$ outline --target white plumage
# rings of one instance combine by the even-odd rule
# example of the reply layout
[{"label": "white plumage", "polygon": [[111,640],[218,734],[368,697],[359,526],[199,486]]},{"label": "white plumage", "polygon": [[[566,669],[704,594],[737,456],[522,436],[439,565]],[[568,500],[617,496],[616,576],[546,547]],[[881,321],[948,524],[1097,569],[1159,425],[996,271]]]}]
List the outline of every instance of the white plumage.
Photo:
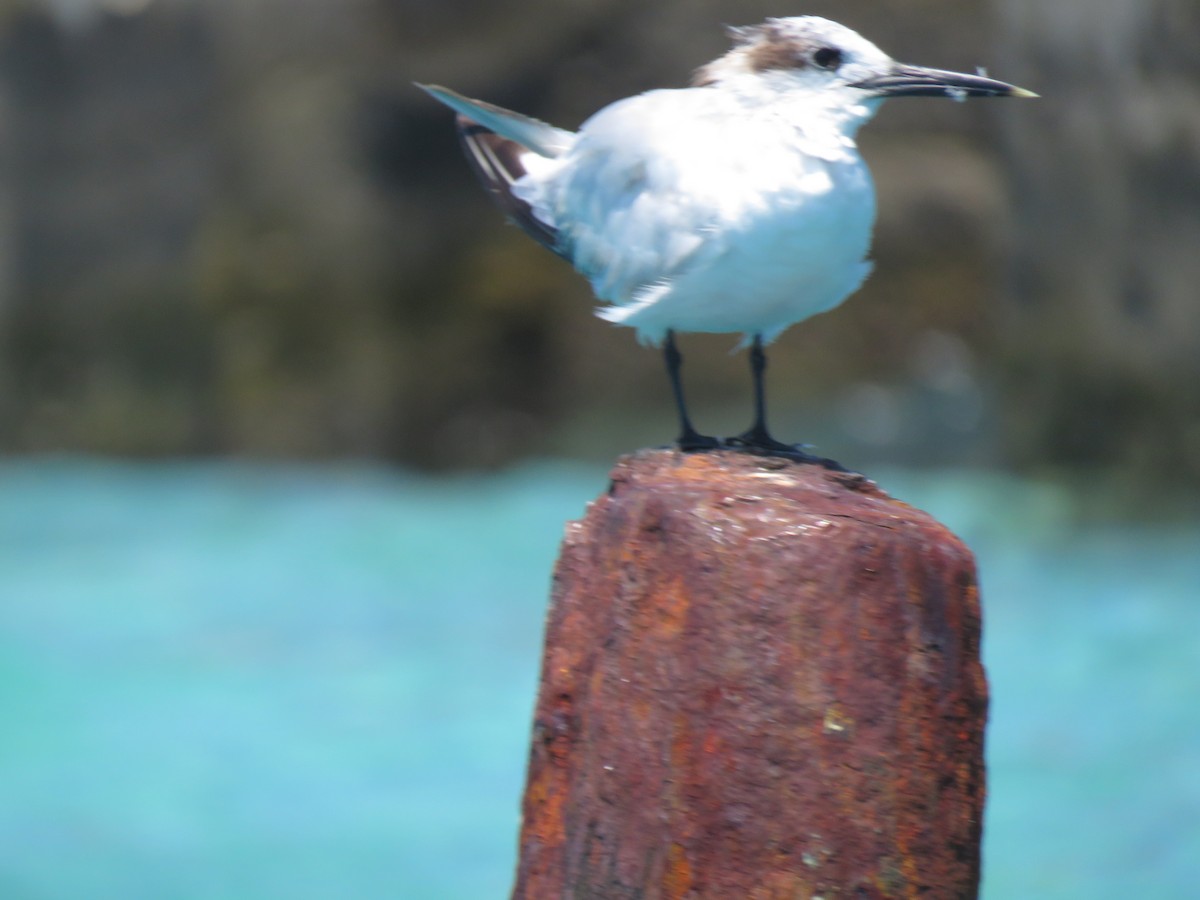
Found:
[{"label": "white plumage", "polygon": [[[794,120],[749,106],[728,92],[693,88],[677,91],[655,91],[614,104],[584,124],[571,150],[549,164],[535,167],[514,188],[541,219],[559,230],[577,268],[588,276],[598,297],[614,305],[598,311],[607,320],[635,327],[641,339],[660,344],[669,329],[685,332],[742,332],[769,341],[789,325],[835,305],[860,285],[869,268],[864,262],[874,217],[874,194],[869,173],[852,145],[842,141],[807,139]],[[797,145],[807,144],[822,153],[797,152]]]},{"label": "white plumage", "polygon": [[424,89],[460,114],[460,130],[476,170],[512,217],[591,280],[603,319],[635,328],[641,341],[668,345],[668,362],[684,428],[681,443],[695,448],[720,443],[694,433],[683,406],[673,332],[741,332],[754,349],[757,410],[755,426],[736,442],[759,449],[792,451],[767,435],[761,398],[762,347],[791,325],[838,305],[863,282],[871,268],[867,258],[875,213],[874,190],[869,171],[857,151],[855,134],[889,94],[1028,96],[1029,92],[982,77],[900,65],[850,29],[818,17],[795,17],[734,30],[735,46],[728,54],[700,70],[691,88],[652,91],[614,103],[589,118],[575,134],[432,85]]}]

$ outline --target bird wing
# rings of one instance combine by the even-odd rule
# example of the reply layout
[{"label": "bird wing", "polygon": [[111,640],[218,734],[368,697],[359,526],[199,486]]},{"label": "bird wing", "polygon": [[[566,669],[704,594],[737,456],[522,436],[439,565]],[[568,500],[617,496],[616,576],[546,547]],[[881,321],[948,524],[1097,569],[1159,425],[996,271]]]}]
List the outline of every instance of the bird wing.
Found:
[{"label": "bird wing", "polygon": [[530,203],[514,193],[514,186],[527,172],[525,160],[530,151],[515,141],[507,139],[460,113],[456,120],[458,135],[469,163],[489,194],[509,219],[520,227],[532,238],[554,252],[568,258],[562,247],[558,231],[537,215]]},{"label": "bird wing", "polygon": [[[560,168],[542,183],[527,179],[516,189],[557,232],[564,254],[590,279],[598,298],[623,306],[640,306],[657,298],[675,278],[723,251],[718,225],[733,211],[724,208],[719,183],[721,154],[696,153],[693,141],[712,143],[720,134],[687,108],[695,102],[687,90],[661,90],[635,96],[609,106],[585,123]],[[714,162],[697,166],[695,156]]]},{"label": "bird wing", "polygon": [[574,144],[575,134],[536,119],[482,101],[470,99],[444,86],[417,84],[417,86],[464,117],[503,137],[543,157],[554,158],[562,155]]},{"label": "bird wing", "polygon": [[597,297],[617,305],[604,316],[617,319],[657,300],[682,273],[723,251],[715,237],[725,201],[715,186],[722,182],[722,155],[711,152],[725,127],[719,115],[697,114],[696,106],[707,94],[686,90],[656,90],[614,103],[593,116],[577,134],[432,84],[418,86],[458,113],[458,133],[472,168],[503,211],[530,236],[569,261],[590,280]]},{"label": "bird wing", "polygon": [[489,194],[505,214],[531,237],[555,253],[565,256],[557,230],[535,214],[533,206],[514,191],[514,185],[527,174],[530,157],[557,158],[570,147],[576,137],[573,133],[497,106],[468,98],[440,86],[417,84],[426,92],[458,113],[456,117],[457,133],[469,164]]}]

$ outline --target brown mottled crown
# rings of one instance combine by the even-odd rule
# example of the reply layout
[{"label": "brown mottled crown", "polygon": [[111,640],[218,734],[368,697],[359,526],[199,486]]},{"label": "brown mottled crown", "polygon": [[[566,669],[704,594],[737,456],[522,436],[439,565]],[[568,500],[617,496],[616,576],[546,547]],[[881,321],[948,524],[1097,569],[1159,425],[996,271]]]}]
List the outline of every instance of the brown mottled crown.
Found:
[{"label": "brown mottled crown", "polygon": [[819,40],[803,41],[775,20],[769,20],[763,24],[743,27],[730,27],[726,29],[736,44],[728,56],[700,68],[695,74],[692,81],[692,86],[705,86],[713,84],[718,80],[720,71],[728,71],[729,58],[737,56],[742,71],[757,72],[815,67],[812,56],[824,46]]}]

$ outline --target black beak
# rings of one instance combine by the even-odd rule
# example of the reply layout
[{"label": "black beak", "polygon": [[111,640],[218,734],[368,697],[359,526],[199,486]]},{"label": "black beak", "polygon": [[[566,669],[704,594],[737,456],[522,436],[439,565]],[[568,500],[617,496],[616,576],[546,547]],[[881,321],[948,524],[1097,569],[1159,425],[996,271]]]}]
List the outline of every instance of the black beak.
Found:
[{"label": "black beak", "polygon": [[1037,94],[1016,86],[982,76],[901,64],[895,64],[890,72],[858,82],[853,86],[866,90],[879,97],[912,96],[943,96],[964,100],[967,96],[1036,98]]}]

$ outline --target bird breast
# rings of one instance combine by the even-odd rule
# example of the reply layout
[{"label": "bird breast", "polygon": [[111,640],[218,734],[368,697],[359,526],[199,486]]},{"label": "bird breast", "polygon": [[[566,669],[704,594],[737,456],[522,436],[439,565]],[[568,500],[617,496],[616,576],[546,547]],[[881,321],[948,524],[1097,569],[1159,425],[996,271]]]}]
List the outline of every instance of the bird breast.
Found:
[{"label": "bird breast", "polygon": [[653,92],[613,104],[584,125],[572,150],[518,189],[562,236],[570,259],[591,280],[597,296],[621,308],[602,311],[605,318],[638,327],[644,338],[656,341],[668,327],[683,331],[773,332],[838,303],[862,281],[874,215],[874,195],[870,177],[851,140],[834,127],[816,130],[779,114],[744,109],[705,89]]}]

